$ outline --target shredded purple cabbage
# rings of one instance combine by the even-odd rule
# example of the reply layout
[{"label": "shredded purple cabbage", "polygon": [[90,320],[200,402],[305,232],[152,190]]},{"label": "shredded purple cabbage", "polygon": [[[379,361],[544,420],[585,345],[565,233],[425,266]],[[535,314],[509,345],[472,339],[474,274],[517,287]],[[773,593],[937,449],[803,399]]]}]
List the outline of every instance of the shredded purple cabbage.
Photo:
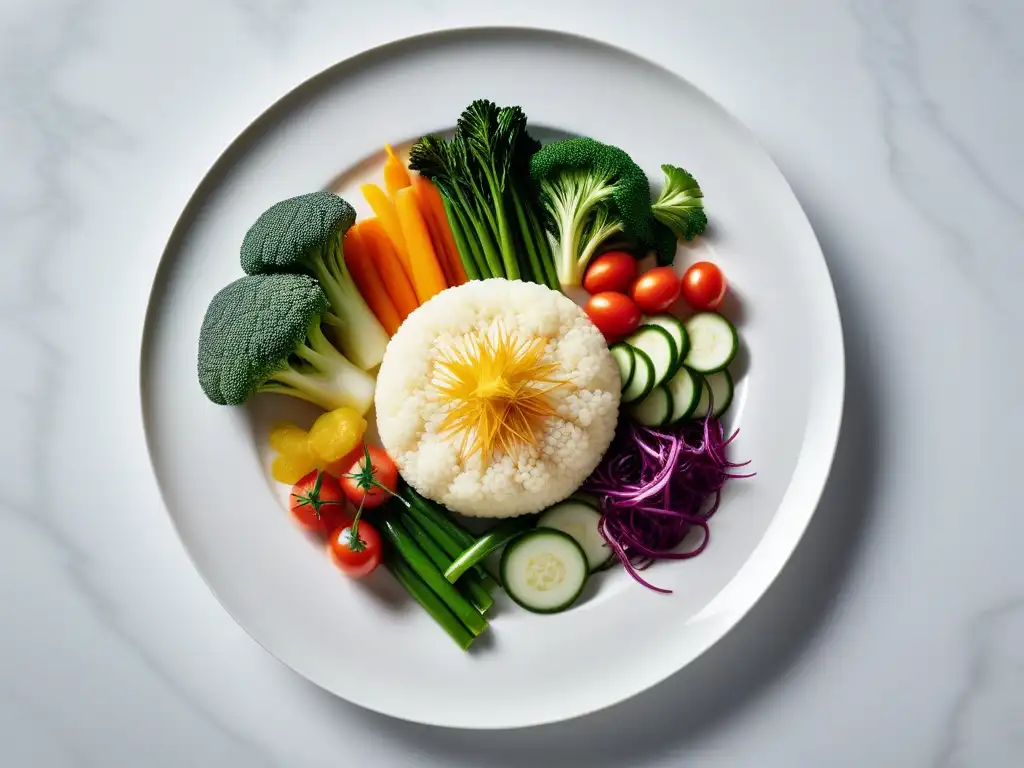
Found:
[{"label": "shredded purple cabbage", "polygon": [[[754,474],[738,474],[733,471],[750,463],[732,463],[726,456],[726,449],[738,433],[738,429],[725,439],[722,423],[710,417],[663,430],[643,427],[624,415],[620,420],[615,438],[598,467],[582,486],[582,490],[597,495],[602,513],[600,532],[633,578],[654,591],[668,593],[672,591],[649,584],[639,573],[658,559],[688,559],[701,553],[708,545],[710,533],[708,522],[719,507],[722,489],[729,479],[750,477]],[[675,551],[694,528],[702,530],[701,542],[690,550]]]}]

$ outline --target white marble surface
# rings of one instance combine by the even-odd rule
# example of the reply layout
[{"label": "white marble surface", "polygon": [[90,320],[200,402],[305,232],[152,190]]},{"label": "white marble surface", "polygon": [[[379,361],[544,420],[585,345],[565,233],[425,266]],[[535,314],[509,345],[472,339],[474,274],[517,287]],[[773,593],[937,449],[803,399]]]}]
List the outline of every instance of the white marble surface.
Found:
[{"label": "white marble surface", "polygon": [[[3,0],[0,17],[0,350],[7,367],[0,384],[0,763],[4,766],[499,766],[916,766],[997,768],[1024,765],[1024,517],[1016,472],[1024,423],[1020,331],[1024,282],[1024,5],[1019,0],[616,2],[573,3],[331,2],[324,0],[192,0],[160,3],[123,0]],[[846,422],[832,479],[812,528],[779,581],[739,628],[696,664],[634,701],[565,725],[503,733],[445,731],[389,720],[334,699],[286,671],[232,623],[192,569],[163,511],[146,457],[137,399],[137,324],[162,245],[193,186],[227,143],[268,104],[304,78],[360,49],[427,29],[484,23],[523,23],[570,29],[643,52],[703,86],[752,128],[794,185],[822,242],[840,296],[849,360]],[[675,699],[683,686],[707,691],[702,711],[679,711]]]}]

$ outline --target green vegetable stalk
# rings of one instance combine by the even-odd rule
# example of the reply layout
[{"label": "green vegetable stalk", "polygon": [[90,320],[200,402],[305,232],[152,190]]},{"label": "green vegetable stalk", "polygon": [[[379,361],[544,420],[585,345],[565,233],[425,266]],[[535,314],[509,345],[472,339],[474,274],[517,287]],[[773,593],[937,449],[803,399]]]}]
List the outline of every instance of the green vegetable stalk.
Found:
[{"label": "green vegetable stalk", "polygon": [[446,580],[443,574],[431,561],[393,514],[386,514],[381,521],[382,533],[390,545],[410,567],[459,619],[474,636],[479,635],[488,627],[487,622],[476,608],[460,594],[458,590]]},{"label": "green vegetable stalk", "polygon": [[392,552],[385,555],[385,565],[395,578],[405,589],[436,621],[455,641],[463,650],[467,650],[476,637],[457,619],[448,607],[398,554]]},{"label": "green vegetable stalk", "polygon": [[520,535],[532,525],[533,521],[519,518],[506,521],[475,541],[472,545],[460,554],[444,572],[445,578],[451,583],[456,583],[468,570],[482,561],[491,553]]},{"label": "green vegetable stalk", "polygon": [[[414,540],[423,550],[438,569],[444,571],[450,567],[453,561],[420,525],[416,521],[411,515],[404,513],[400,515],[400,522],[409,532]],[[465,575],[458,586],[459,590],[466,596],[481,613],[485,613],[492,607],[494,600],[484,587],[475,573]]]},{"label": "green vegetable stalk", "polygon": [[[402,492],[403,498],[410,504],[407,508],[408,514],[417,521],[441,547],[450,558],[458,557],[464,550],[472,546],[476,540],[470,532],[460,526],[432,503],[418,494],[410,488],[405,488]],[[489,590],[498,585],[499,581],[496,575],[488,572],[481,564],[476,564],[474,570],[484,586]]]}]

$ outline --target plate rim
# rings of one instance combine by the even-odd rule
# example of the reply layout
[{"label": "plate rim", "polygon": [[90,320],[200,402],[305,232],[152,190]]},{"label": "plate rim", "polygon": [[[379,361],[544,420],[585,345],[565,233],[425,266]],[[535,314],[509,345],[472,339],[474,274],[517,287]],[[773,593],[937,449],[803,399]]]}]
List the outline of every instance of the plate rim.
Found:
[{"label": "plate rim", "polygon": [[[773,586],[803,540],[810,523],[817,512],[833,467],[843,422],[846,382],[846,354],[842,319],[828,262],[806,211],[785,175],[753,131],[713,96],[683,74],[641,54],[599,37],[542,26],[509,24],[443,27],[390,40],[361,50],[299,80],[252,118],[213,160],[187,198],[165,240],[148,291],[141,332],[138,339],[137,400],[142,421],[147,460],[165,512],[189,562],[215,600],[242,631],[277,662],[311,684],[358,707],[395,719],[438,727],[472,730],[513,730],[563,722],[593,714],[621,704],[662,683],[682,671],[737,628]],[[834,391],[830,401],[831,412],[818,418],[823,424],[818,437],[827,429],[827,455],[819,458],[824,467],[807,492],[806,513],[793,523],[791,543],[775,553],[764,576],[764,586],[733,609],[735,615],[725,627],[697,645],[688,658],[663,674],[658,673],[619,697],[552,717],[509,724],[455,723],[437,719],[413,718],[348,698],[296,668],[269,649],[227,605],[198,564],[169,505],[154,458],[153,431],[148,425],[145,384],[158,292],[170,267],[169,257],[186,234],[197,209],[232,157],[247,145],[251,137],[279,112],[287,109],[293,101],[344,69],[358,69],[372,65],[377,58],[401,55],[405,49],[482,35],[535,36],[555,43],[568,42],[586,45],[620,57],[624,56],[686,84],[716,108],[727,121],[759,149],[769,168],[789,193],[800,214],[801,223],[827,278],[830,321],[826,346],[834,346],[836,359],[831,369]],[[792,488],[792,477],[783,496],[783,503]]]}]

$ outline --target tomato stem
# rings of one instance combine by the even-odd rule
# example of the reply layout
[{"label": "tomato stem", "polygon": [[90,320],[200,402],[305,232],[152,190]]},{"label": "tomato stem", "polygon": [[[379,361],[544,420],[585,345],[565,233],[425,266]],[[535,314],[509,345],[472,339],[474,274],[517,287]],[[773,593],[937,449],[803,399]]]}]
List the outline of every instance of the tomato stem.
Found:
[{"label": "tomato stem", "polygon": [[374,488],[379,489],[399,500],[407,507],[409,506],[408,502],[396,493],[380,482],[374,477],[375,469],[372,463],[367,444],[364,442],[364,458],[362,466],[355,472],[345,474],[344,477],[355,481],[357,487],[363,491],[363,501],[365,501],[366,493]]},{"label": "tomato stem", "polygon": [[291,493],[292,497],[297,500],[297,506],[311,506],[318,521],[321,521],[321,508],[326,504],[337,504],[342,503],[337,500],[324,500],[320,498],[322,483],[323,473],[318,471],[315,483],[312,489],[306,494]]},{"label": "tomato stem", "polygon": [[363,501],[361,501],[356,514],[350,527],[349,549],[353,552],[360,552],[364,550],[366,545],[364,541],[358,536],[358,525],[364,508],[365,494]]}]

